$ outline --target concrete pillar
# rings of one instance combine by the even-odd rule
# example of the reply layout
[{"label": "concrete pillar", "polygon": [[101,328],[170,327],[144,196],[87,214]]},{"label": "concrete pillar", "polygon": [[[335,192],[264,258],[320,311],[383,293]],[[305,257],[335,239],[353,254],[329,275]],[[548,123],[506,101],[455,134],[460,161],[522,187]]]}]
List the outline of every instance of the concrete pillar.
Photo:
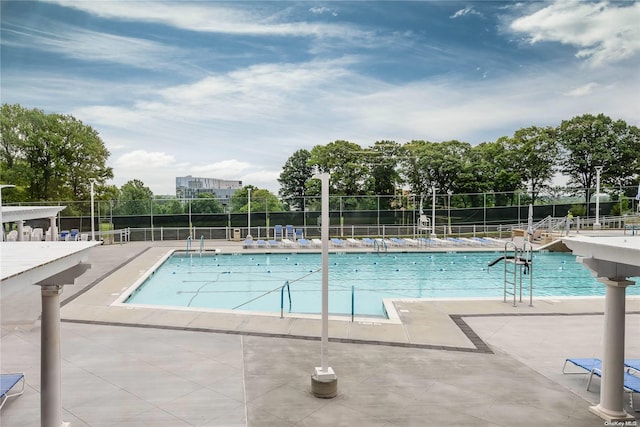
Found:
[{"label": "concrete pillar", "polygon": [[41,427],[60,427],[68,424],[62,422],[61,360],[60,339],[60,301],[59,296],[62,292],[63,285],[41,285],[42,305],[41,332]]},{"label": "concrete pillar", "polygon": [[602,374],[600,394],[600,404],[590,407],[590,411],[608,421],[634,420],[624,409],[624,394],[623,390],[625,333],[625,293],[626,287],[635,283],[624,278],[599,278],[606,286],[604,324],[604,344]]},{"label": "concrete pillar", "polygon": [[18,235],[17,236],[17,241],[23,241],[23,230],[24,232],[23,225],[24,221],[23,220],[19,220],[17,221],[16,222]]},{"label": "concrete pillar", "polygon": [[56,217],[49,217],[50,221],[50,222],[51,241],[57,241],[58,239],[58,233]]}]

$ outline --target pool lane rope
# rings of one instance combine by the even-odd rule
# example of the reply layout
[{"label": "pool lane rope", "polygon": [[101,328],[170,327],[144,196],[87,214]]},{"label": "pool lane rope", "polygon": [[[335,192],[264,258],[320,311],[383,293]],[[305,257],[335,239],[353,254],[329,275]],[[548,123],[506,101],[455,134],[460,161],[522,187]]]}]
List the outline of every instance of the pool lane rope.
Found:
[{"label": "pool lane rope", "polygon": [[[235,310],[259,299],[263,297],[279,290],[283,287],[280,284],[279,286],[258,296],[247,301],[237,306],[232,308],[232,310]],[[288,281],[290,285],[298,281],[300,281],[308,277],[321,271],[321,267],[315,270],[312,270],[307,274],[296,279]]]},{"label": "pool lane rope", "polygon": [[[221,273],[217,273],[215,280],[212,280],[208,281],[201,286],[196,290],[194,294],[189,301],[186,307],[190,307],[193,301],[199,294],[202,289],[206,286],[212,283],[214,283],[218,281],[221,274],[229,274],[229,272],[219,272]],[[177,293],[181,293],[180,291]]]}]

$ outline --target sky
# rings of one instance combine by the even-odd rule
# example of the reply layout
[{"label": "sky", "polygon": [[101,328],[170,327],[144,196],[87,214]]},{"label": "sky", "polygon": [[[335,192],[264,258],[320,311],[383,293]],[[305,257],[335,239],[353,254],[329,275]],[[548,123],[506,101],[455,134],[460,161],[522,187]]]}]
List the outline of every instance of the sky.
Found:
[{"label": "sky", "polygon": [[402,143],[413,140],[444,141],[456,139],[473,145],[511,135],[518,129],[531,126],[555,126],[578,115],[601,113],[640,127],[640,1],[573,1],[522,2],[502,1],[232,1],[93,1],[83,0],[1,1],[1,101],[51,113],[69,114],[96,129],[110,153],[108,163],[116,175],[110,183],[119,186],[138,178],[157,195],[175,194],[175,176],[190,176],[237,180],[278,193],[277,180],[287,159],[296,151],[344,139],[366,148],[383,139]]}]

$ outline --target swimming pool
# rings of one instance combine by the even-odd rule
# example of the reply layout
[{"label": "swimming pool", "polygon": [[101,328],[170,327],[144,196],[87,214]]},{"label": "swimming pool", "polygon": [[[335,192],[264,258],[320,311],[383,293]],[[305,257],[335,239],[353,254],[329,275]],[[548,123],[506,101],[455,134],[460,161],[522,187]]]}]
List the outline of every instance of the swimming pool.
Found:
[{"label": "swimming pool", "polygon": [[[174,253],[127,297],[125,303],[161,306],[208,308],[239,311],[280,312],[282,296],[284,300],[285,311],[289,313],[289,293],[291,298],[291,313],[316,314],[321,311],[321,257],[320,253],[192,255]],[[352,310],[352,296],[356,316],[386,316],[382,301],[386,298],[503,298],[504,270],[502,261],[488,269],[488,263],[505,254],[501,252],[410,253],[331,253],[329,259],[329,313],[336,315],[350,315]],[[585,267],[576,262],[576,257],[570,253],[534,253],[533,269],[534,297],[567,296],[604,296],[605,286],[596,280]],[[627,288],[627,294],[640,294],[640,285]],[[523,276],[524,295],[528,295],[529,276]]]}]

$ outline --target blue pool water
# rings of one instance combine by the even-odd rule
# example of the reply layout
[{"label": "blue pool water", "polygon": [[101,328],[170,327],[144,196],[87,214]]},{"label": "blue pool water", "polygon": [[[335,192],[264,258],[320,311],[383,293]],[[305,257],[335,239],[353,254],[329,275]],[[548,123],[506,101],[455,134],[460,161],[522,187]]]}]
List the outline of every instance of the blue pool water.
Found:
[{"label": "blue pool water", "polygon": [[[239,310],[246,311],[279,312],[281,305],[281,288],[288,281],[291,298],[291,312],[318,314],[321,310],[321,255],[317,253],[294,253],[290,254],[237,254],[205,256],[174,254],[127,299],[126,303]],[[350,315],[353,288],[355,315],[385,316],[382,300],[386,298],[473,298],[480,297],[503,298],[504,264],[500,262],[488,268],[488,263],[502,256],[504,252],[415,253],[349,253],[329,254],[329,313]],[[596,280],[585,267],[576,262],[576,257],[566,253],[535,253],[533,264],[534,298],[554,296],[595,296],[604,295],[605,286]],[[523,299],[528,297],[529,275],[523,275]],[[640,286],[629,286],[627,294],[640,295]],[[285,311],[289,311],[288,293],[284,291]]]}]

